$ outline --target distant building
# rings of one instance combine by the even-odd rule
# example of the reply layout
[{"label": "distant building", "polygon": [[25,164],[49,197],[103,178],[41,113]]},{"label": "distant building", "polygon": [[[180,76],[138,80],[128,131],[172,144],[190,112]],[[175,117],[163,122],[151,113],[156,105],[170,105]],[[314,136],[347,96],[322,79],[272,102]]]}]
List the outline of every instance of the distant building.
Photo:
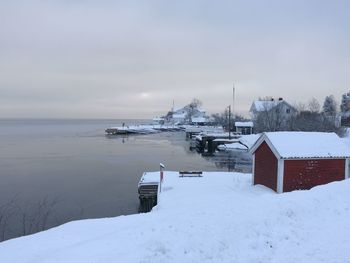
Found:
[{"label": "distant building", "polygon": [[208,117],[192,117],[191,120],[191,124],[199,126],[201,126],[209,124],[210,122]]},{"label": "distant building", "polygon": [[309,189],[315,186],[324,184],[349,178],[349,166],[350,150],[335,133],[307,132],[269,132],[263,134],[249,151],[253,154],[253,185],[260,184],[270,188],[278,193],[287,192],[300,189]]},{"label": "distant building", "polygon": [[244,135],[251,134],[253,133],[253,129],[254,125],[253,122],[249,121],[250,122],[235,122],[236,132],[237,132]]},{"label": "distant building", "polygon": [[196,107],[191,107],[188,105],[184,107],[176,110],[173,110],[171,120],[173,123],[184,124],[190,124],[194,121],[191,120],[195,120],[194,124],[195,123],[203,122],[204,118],[205,120],[207,119],[205,111]]},{"label": "distant building", "polygon": [[165,122],[165,118],[163,117],[156,117],[152,119],[152,123],[155,125],[163,125]]},{"label": "distant building", "polygon": [[297,112],[297,110],[282,98],[277,99],[279,100],[272,99],[268,100],[257,100],[253,102],[249,111],[252,119],[256,119],[259,114],[263,112],[267,112],[274,111],[281,114],[284,118],[289,118],[292,114]]},{"label": "distant building", "polygon": [[266,100],[257,100],[253,102],[249,111],[253,122],[257,132],[272,131],[284,130],[289,124],[291,118],[297,114],[297,110],[282,98],[277,99],[279,100],[272,99]]}]

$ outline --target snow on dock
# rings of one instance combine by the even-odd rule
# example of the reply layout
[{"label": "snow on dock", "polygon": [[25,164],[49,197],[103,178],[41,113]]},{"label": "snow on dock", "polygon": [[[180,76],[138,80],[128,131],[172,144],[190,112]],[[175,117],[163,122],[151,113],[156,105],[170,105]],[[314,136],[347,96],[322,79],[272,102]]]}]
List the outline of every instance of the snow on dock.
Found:
[{"label": "snow on dock", "polygon": [[186,137],[188,138],[192,138],[192,137],[200,134],[215,133],[220,133],[220,134],[224,132],[223,128],[218,126],[200,126],[186,125],[188,126],[183,126],[185,127]]},{"label": "snow on dock", "polygon": [[119,126],[107,128],[105,131],[108,135],[116,135],[135,134],[150,134],[165,131],[180,131],[181,127],[173,125],[134,125],[130,126]]},{"label": "snow on dock", "polygon": [[[1,262],[21,263],[26,262],[76,262],[153,262],[265,262],[304,263],[315,262],[348,262],[350,257],[349,243],[350,229],[349,221],[350,215],[350,179],[314,188],[308,191],[297,191],[278,195],[267,188],[260,186],[252,186],[251,175],[235,173],[213,172],[203,172],[202,177],[179,177],[179,172],[164,172],[164,181],[157,206],[149,213],[105,219],[75,221],[53,229],[25,237],[11,240],[0,243]],[[159,172],[146,174],[155,178],[159,176]]]}]

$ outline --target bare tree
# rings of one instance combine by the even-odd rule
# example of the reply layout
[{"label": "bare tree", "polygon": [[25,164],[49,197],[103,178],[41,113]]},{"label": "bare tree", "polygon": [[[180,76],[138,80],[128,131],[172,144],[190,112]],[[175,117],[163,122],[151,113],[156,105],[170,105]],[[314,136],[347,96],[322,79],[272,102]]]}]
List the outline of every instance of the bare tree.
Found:
[{"label": "bare tree", "polygon": [[47,195],[36,203],[28,207],[30,208],[30,211],[22,211],[22,220],[25,220],[21,223],[24,227],[22,232],[30,233],[34,233],[40,231],[46,230],[49,226],[49,222],[50,218],[54,215],[56,207],[59,202],[58,198],[49,199]]},{"label": "bare tree", "polygon": [[1,205],[0,206],[0,241],[2,241],[6,240],[6,237],[7,233],[11,231],[11,228],[10,221],[14,215],[16,211],[15,207],[16,199],[17,201],[17,196],[13,197],[13,198]]},{"label": "bare tree", "polygon": [[319,113],[321,108],[320,104],[316,98],[312,98],[309,100],[308,107],[309,111],[313,113]]},{"label": "bare tree", "polygon": [[[57,207],[56,207],[59,202],[59,198],[53,198],[45,197],[35,203],[21,203],[16,194],[11,200],[10,200],[0,205],[0,242],[10,238],[32,234],[37,232],[42,231],[59,224],[55,220],[57,212]],[[67,218],[65,222],[69,221]]]},{"label": "bare tree", "polygon": [[195,98],[191,101],[191,103],[187,105],[188,111],[186,116],[186,120],[190,123],[192,118],[202,105],[202,103],[199,99]]}]

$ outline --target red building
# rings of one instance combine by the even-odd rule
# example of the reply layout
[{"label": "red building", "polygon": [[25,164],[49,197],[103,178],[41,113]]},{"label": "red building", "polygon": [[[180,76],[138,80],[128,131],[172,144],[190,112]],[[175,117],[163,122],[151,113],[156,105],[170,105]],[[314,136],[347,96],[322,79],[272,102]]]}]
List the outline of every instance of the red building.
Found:
[{"label": "red building", "polygon": [[345,179],[349,177],[349,168],[350,148],[334,133],[306,132],[268,132],[261,136],[250,150],[253,156],[253,184],[260,184],[270,188],[279,193],[292,191],[299,189],[309,189],[315,186]]}]

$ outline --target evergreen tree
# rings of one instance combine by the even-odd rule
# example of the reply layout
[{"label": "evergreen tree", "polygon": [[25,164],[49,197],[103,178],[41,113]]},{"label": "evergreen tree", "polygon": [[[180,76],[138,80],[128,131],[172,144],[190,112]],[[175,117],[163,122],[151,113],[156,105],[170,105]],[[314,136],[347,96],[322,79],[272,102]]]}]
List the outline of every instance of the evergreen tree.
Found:
[{"label": "evergreen tree", "polygon": [[326,116],[335,116],[337,111],[337,107],[335,99],[333,95],[328,95],[330,96],[326,96],[323,106],[323,111]]},{"label": "evergreen tree", "polygon": [[341,105],[340,106],[341,112],[343,116],[350,113],[350,92],[347,93],[342,95]]}]

